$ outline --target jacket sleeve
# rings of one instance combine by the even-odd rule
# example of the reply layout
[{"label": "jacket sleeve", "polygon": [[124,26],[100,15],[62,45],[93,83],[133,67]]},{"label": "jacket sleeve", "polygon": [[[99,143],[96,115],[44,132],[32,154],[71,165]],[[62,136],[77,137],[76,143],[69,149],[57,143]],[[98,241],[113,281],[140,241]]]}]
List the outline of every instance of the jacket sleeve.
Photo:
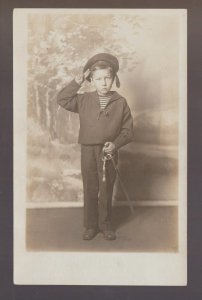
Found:
[{"label": "jacket sleeve", "polygon": [[78,94],[77,92],[80,88],[81,86],[74,80],[72,80],[69,84],[60,91],[57,96],[57,102],[60,106],[69,111],[73,112],[78,113],[78,105],[79,101],[83,98],[83,94]]},{"label": "jacket sleeve", "polygon": [[134,137],[133,126],[133,120],[130,109],[127,103],[126,103],[123,115],[121,130],[118,136],[117,137],[113,142],[116,148],[117,149],[133,141]]}]

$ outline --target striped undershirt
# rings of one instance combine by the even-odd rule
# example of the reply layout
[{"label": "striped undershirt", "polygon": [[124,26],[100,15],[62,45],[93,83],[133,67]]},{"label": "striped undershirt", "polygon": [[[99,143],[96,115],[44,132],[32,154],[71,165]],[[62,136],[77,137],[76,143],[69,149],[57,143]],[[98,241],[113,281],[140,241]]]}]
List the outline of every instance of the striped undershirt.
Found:
[{"label": "striped undershirt", "polygon": [[103,96],[99,95],[100,108],[103,109],[104,109],[111,98],[111,94],[107,95],[105,95]]}]

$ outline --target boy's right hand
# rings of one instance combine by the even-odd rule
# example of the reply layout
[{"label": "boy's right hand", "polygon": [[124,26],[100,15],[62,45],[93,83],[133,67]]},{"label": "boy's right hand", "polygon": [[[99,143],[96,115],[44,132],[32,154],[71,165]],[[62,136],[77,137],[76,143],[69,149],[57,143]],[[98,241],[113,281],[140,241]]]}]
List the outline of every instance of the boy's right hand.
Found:
[{"label": "boy's right hand", "polygon": [[81,71],[76,75],[75,80],[80,86],[86,79],[90,73],[90,72],[89,68],[84,74],[83,71]]}]

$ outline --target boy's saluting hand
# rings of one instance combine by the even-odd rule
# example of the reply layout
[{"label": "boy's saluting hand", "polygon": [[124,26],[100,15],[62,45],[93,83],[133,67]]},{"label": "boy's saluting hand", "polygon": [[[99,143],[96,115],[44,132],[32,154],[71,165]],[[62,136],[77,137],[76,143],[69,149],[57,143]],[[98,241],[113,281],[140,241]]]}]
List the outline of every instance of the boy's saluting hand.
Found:
[{"label": "boy's saluting hand", "polygon": [[85,72],[81,71],[76,75],[75,80],[80,86],[86,79],[90,73],[90,71],[88,68]]}]

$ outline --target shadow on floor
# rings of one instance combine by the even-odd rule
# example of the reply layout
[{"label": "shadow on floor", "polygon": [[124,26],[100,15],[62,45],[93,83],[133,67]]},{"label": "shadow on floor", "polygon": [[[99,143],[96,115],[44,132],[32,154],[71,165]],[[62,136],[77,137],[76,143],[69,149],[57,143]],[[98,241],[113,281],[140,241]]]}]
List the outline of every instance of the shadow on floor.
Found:
[{"label": "shadow on floor", "polygon": [[112,215],[112,227],[116,230],[117,230],[123,226],[125,224],[129,223],[134,217],[135,219],[135,213],[132,214],[129,208],[121,207],[123,208],[118,207],[114,207]]},{"label": "shadow on floor", "polygon": [[26,223],[26,243],[28,251],[78,251],[121,252],[176,252],[178,248],[178,211],[177,207],[136,207],[133,216],[128,207],[115,207],[113,211],[113,225],[117,233],[117,239],[114,241],[106,241],[100,232],[92,241],[82,241],[83,225],[83,208],[58,208],[28,209]]}]

